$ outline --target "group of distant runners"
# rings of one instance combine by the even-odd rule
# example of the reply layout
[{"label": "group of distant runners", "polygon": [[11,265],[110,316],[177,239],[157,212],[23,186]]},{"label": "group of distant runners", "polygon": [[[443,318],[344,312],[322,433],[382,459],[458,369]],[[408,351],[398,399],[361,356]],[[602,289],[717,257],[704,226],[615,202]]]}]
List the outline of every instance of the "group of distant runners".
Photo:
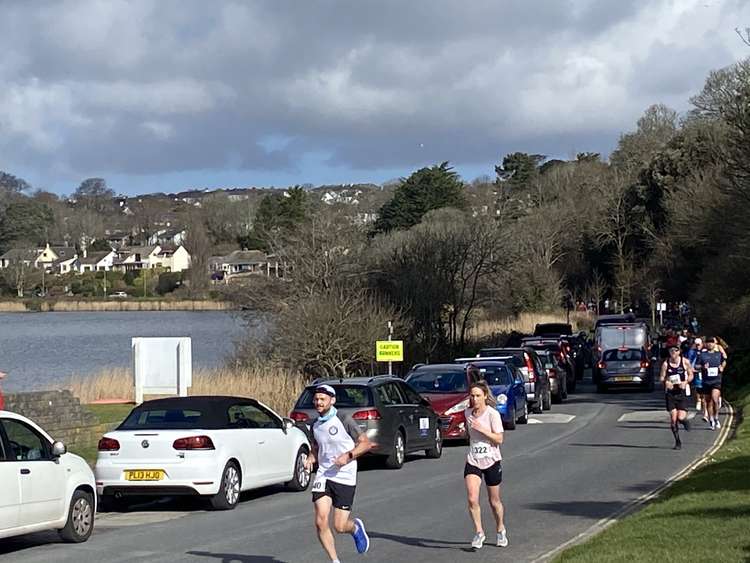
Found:
[{"label": "group of distant runners", "polygon": [[[338,412],[335,406],[336,392],[332,386],[320,385],[315,388],[313,403],[319,416],[312,425],[312,451],[306,461],[305,467],[310,472],[317,462],[318,468],[312,480],[312,495],[318,539],[332,563],[339,563],[333,534],[330,528],[330,517],[333,513],[333,528],[337,533],[351,535],[359,554],[369,551],[370,542],[363,520],[351,517],[357,479],[357,459],[375,446],[361,430],[349,415]],[[496,545],[503,548],[509,544],[503,520],[504,512],[500,491],[502,479],[502,457],[500,449],[504,435],[501,417],[495,407],[495,398],[485,381],[472,383],[470,390],[470,404],[465,413],[469,435],[469,447],[463,472],[467,495],[469,513],[475,528],[475,534],[470,546],[476,550],[481,549],[486,539],[482,523],[479,499],[482,481],[486,484],[490,503],[496,523]]]},{"label": "group of distant runners", "polygon": [[686,431],[690,431],[688,415],[690,397],[695,393],[695,405],[697,410],[703,413],[703,420],[709,424],[712,431],[720,428],[719,412],[722,406],[721,391],[722,378],[727,364],[727,350],[714,336],[704,340],[696,336],[691,343],[686,336],[681,335],[679,340],[669,343],[669,355],[661,367],[660,379],[665,389],[666,409],[670,414],[670,427],[675,440],[674,449],[681,449],[679,426],[682,425]]}]

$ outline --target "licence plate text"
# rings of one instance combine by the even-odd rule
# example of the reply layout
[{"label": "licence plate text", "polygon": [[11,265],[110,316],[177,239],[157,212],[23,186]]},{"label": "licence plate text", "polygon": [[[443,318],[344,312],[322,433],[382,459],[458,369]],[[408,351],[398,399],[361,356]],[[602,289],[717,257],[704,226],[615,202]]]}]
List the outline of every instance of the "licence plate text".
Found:
[{"label": "licence plate text", "polygon": [[164,478],[164,470],[125,470],[125,480],[130,481],[158,481]]}]

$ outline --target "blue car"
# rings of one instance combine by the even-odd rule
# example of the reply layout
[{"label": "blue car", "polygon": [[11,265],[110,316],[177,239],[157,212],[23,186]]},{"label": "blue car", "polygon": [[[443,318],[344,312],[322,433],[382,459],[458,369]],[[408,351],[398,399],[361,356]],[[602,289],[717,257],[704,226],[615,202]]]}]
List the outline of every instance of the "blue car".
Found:
[{"label": "blue car", "polygon": [[504,429],[515,430],[516,423],[525,424],[528,420],[528,406],[523,377],[520,371],[515,365],[495,360],[475,360],[471,362],[479,371],[481,376],[487,383],[497,400],[496,408],[501,415]]}]

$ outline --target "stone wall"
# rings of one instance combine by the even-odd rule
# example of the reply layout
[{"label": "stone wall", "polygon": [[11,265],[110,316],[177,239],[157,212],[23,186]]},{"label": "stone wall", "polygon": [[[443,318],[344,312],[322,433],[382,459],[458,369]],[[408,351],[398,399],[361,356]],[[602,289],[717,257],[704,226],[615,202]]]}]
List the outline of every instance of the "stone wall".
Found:
[{"label": "stone wall", "polygon": [[108,428],[101,426],[95,416],[81,405],[79,399],[67,390],[9,394],[5,396],[5,409],[24,416],[32,420],[46,431],[53,439],[62,441],[68,446],[88,444],[98,439]]}]

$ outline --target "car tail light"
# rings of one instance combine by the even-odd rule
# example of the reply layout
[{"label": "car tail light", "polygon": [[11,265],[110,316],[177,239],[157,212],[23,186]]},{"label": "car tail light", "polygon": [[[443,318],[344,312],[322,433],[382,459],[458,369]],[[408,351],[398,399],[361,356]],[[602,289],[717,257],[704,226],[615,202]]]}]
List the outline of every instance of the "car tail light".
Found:
[{"label": "car tail light", "polygon": [[524,352],[524,357],[529,376],[529,382],[535,382],[536,376],[532,360],[528,353]]},{"label": "car tail light", "polygon": [[172,447],[176,450],[214,450],[215,448],[211,438],[207,436],[194,436],[175,440]]},{"label": "car tail light", "polygon": [[607,365],[605,362],[601,361],[600,360],[597,364],[597,368],[600,369],[606,369]]},{"label": "car tail light", "polygon": [[369,409],[365,410],[356,412],[351,416],[355,420],[380,420],[382,417],[377,409]]},{"label": "car tail light", "polygon": [[290,413],[290,418],[297,422],[305,422],[309,420],[309,418],[307,414],[303,412],[298,411],[294,411]]},{"label": "car tail light", "polygon": [[647,360],[642,360],[640,364],[640,367],[646,369],[644,368],[648,368],[650,366],[650,362]]},{"label": "car tail light", "polygon": [[112,438],[102,437],[98,443],[98,451],[119,451],[120,445],[118,441]]},{"label": "car tail light", "polygon": [[557,378],[557,373],[555,369],[547,369],[548,376],[551,378]]}]

